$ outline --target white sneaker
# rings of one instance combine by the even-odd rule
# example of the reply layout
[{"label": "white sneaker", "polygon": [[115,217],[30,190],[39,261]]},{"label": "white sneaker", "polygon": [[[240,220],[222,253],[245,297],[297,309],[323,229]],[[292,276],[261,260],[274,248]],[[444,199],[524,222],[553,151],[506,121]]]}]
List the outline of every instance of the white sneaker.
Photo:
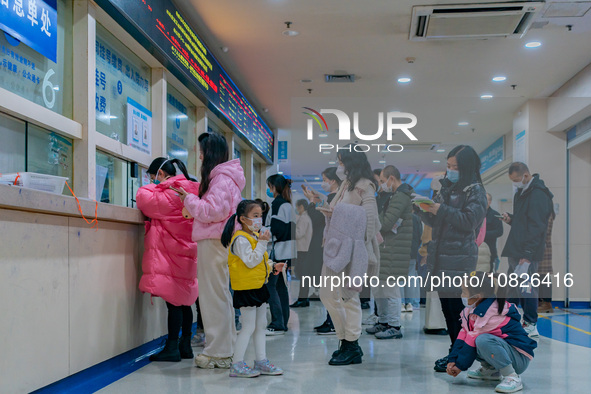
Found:
[{"label": "white sneaker", "polygon": [[362,321],[362,325],[368,325],[373,326],[378,323],[378,316],[374,314],[372,314],[367,318]]},{"label": "white sneaker", "polygon": [[469,370],[467,373],[468,378],[480,380],[497,381],[503,380],[500,372],[495,369],[490,369],[481,367],[476,370]]},{"label": "white sneaker", "polygon": [[266,331],[266,336],[271,336],[284,335],[285,333],[286,332],[282,330],[278,330],[271,328],[267,328]]},{"label": "white sneaker", "polygon": [[413,312],[414,309],[411,303],[407,303],[406,306],[406,312]]},{"label": "white sneaker", "polygon": [[520,376],[516,374],[512,374],[504,377],[502,382],[496,386],[495,391],[501,393],[513,393],[522,390],[523,388],[522,382]]},{"label": "white sneaker", "polygon": [[524,329],[528,336],[533,339],[535,338],[539,338],[539,333],[537,329],[537,325],[538,324],[528,323],[524,321],[523,326]]}]

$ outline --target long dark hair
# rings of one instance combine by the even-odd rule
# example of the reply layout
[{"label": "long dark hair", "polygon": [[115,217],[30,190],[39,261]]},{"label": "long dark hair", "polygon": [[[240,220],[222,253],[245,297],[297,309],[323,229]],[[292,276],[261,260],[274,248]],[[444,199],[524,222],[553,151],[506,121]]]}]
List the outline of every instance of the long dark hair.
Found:
[{"label": "long dark hair", "polygon": [[374,175],[365,153],[355,151],[356,144],[349,144],[351,151],[345,150],[339,152],[338,155],[339,159],[343,164],[345,168],[345,172],[347,179],[350,183],[349,187],[349,191],[353,191],[357,182],[363,178],[370,180],[377,189],[378,186],[375,180]]},{"label": "long dark hair", "polygon": [[236,211],[228,220],[225,225],[223,232],[221,236],[221,242],[224,247],[229,247],[235,228],[235,224],[237,220],[243,225],[240,221],[240,217],[247,216],[252,209],[256,206],[260,206],[259,202],[252,200],[243,200],[237,205]]},{"label": "long dark hair", "polygon": [[187,171],[186,167],[182,161],[176,158],[172,159],[167,159],[163,157],[159,157],[154,159],[148,168],[147,173],[157,176],[157,173],[160,168],[166,175],[172,176],[176,176],[176,169],[174,165],[175,163],[187,180],[196,181],[195,179],[191,178]]},{"label": "long dark hair", "polygon": [[325,177],[336,182],[338,186],[340,186],[342,182],[340,178],[336,175],[337,167],[327,167],[322,173]]},{"label": "long dark hair", "polygon": [[457,162],[459,174],[459,180],[454,187],[461,190],[470,185],[476,182],[478,183],[482,183],[481,174],[480,176],[481,162],[479,156],[471,146],[467,145],[458,145],[449,152],[447,158],[455,157]]},{"label": "long dark hair", "polygon": [[208,190],[210,182],[210,172],[218,165],[227,162],[229,159],[228,145],[225,138],[221,135],[217,133],[203,133],[198,138],[200,149],[203,153],[203,159],[201,169],[201,182],[199,188],[199,197],[202,197]]},{"label": "long dark hair", "polygon": [[278,195],[282,196],[287,202],[291,203],[291,186],[292,180],[286,179],[283,175],[279,174],[275,174],[268,177],[266,181],[268,186],[273,185]]},{"label": "long dark hair", "polygon": [[263,212],[263,215],[267,214],[269,212],[270,208],[269,204],[261,199],[260,198],[256,198],[255,201],[260,204]]},{"label": "long dark hair", "polygon": [[[471,296],[478,294],[482,295],[485,298],[496,298],[498,306],[498,315],[502,314],[506,299],[505,288],[497,288],[497,283],[498,275],[493,273],[493,274],[486,272],[477,271],[471,273],[469,278],[467,278],[466,282],[468,293]],[[474,282],[469,281],[472,276],[478,277],[478,281],[474,280],[479,284],[476,286],[470,286]]]}]

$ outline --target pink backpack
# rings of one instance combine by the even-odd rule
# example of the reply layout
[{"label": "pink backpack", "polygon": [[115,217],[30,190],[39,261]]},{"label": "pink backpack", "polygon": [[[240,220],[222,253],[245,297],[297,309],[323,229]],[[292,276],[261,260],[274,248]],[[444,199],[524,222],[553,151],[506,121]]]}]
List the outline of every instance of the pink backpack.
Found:
[{"label": "pink backpack", "polygon": [[486,218],[484,218],[484,220],[480,228],[479,234],[478,235],[476,241],[477,246],[480,246],[484,241],[486,233]]}]

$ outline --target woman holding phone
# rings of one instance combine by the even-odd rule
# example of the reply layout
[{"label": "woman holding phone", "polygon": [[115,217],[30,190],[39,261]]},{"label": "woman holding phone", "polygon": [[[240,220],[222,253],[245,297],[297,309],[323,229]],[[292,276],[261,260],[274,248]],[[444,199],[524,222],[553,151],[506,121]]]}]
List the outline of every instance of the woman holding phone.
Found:
[{"label": "woman holding phone", "polygon": [[231,367],[236,337],[236,330],[234,320],[234,311],[229,286],[228,249],[222,246],[220,241],[225,224],[236,209],[241,200],[241,192],[245,185],[245,178],[239,159],[229,160],[228,144],[222,135],[215,133],[204,133],[198,137],[201,165],[201,180],[198,191],[190,192],[181,188],[180,198],[188,212],[193,218],[192,240],[198,243],[198,256],[200,263],[198,273],[200,280],[199,306],[203,316],[206,345],[202,353],[195,358],[195,362],[198,367],[207,369],[220,368],[227,369]]},{"label": "woman holding phone", "polygon": [[[146,222],[146,232],[144,240],[144,252],[142,264],[143,273],[139,285],[141,291],[165,299],[168,311],[168,337],[164,349],[157,354],[150,356],[150,361],[181,361],[181,358],[194,358],[190,343],[193,318],[192,307],[198,295],[197,268],[197,244],[192,241],[190,234],[193,223],[193,219],[185,219],[182,214],[183,205],[173,190],[183,188],[191,192],[198,192],[199,183],[191,181],[184,164],[178,159],[167,160],[161,156],[153,161],[147,171],[153,183],[139,188],[136,197],[137,206],[150,220]],[[176,175],[175,163],[184,175]],[[180,328],[182,327],[182,336],[179,341]]]}]

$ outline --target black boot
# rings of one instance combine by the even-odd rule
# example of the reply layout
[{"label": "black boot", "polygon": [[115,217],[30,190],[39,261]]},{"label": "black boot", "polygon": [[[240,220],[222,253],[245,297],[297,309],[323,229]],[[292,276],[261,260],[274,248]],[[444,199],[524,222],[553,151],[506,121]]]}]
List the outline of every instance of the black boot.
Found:
[{"label": "black boot", "polygon": [[298,298],[298,300],[292,304],[289,306],[293,308],[304,307],[309,307],[309,299],[305,298]]},{"label": "black boot", "polygon": [[166,361],[177,362],[181,361],[181,356],[179,350],[179,340],[167,339],[166,344],[162,351],[149,357],[149,361]]},{"label": "black boot", "polygon": [[333,358],[337,357],[340,353],[342,350],[343,342],[345,341],[340,341],[339,344],[339,348],[335,351],[333,352],[332,357]]},{"label": "black boot", "polygon": [[357,340],[352,342],[343,340],[340,352],[334,357],[329,361],[329,365],[341,365],[360,364],[362,361],[362,353]]},{"label": "black boot", "polygon": [[192,359],[194,356],[191,345],[191,336],[181,336],[179,344],[179,349],[180,355],[182,359]]}]

